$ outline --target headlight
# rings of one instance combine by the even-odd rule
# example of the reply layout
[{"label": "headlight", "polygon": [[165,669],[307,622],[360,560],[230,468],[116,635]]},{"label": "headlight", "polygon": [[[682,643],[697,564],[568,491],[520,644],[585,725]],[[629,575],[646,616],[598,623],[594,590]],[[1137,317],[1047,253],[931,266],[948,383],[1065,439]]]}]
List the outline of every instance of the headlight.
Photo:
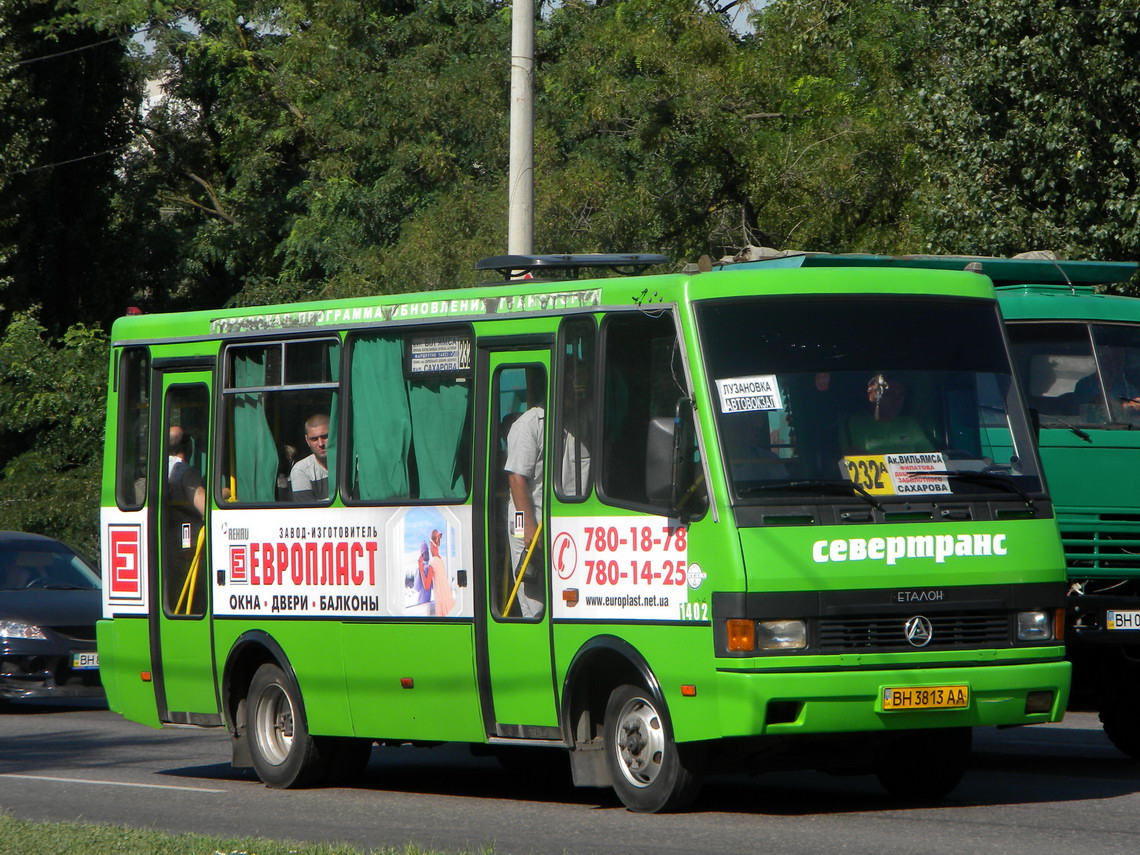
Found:
[{"label": "headlight", "polygon": [[770,620],[756,622],[756,647],[761,650],[790,649],[802,649],[807,647],[807,635],[805,622],[801,620]]},{"label": "headlight", "polygon": [[1044,611],[1017,612],[1017,640],[1026,642],[1047,641],[1053,640],[1053,616],[1051,612]]},{"label": "headlight", "polygon": [[12,620],[0,620],[0,638],[30,639],[37,640],[46,640],[46,636],[43,632],[40,627],[20,621]]}]

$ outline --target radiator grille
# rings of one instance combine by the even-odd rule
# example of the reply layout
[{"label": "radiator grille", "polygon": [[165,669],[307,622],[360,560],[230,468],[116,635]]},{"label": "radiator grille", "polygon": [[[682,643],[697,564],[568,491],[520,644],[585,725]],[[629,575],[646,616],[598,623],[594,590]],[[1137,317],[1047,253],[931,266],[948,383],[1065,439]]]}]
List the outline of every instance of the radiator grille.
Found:
[{"label": "radiator grille", "polygon": [[1140,531],[1072,530],[1062,530],[1062,539],[1066,562],[1069,570],[1082,571],[1140,571]]},{"label": "radiator grille", "polygon": [[[818,622],[819,650],[828,652],[880,650],[917,649],[906,638],[904,628],[908,616],[887,617],[823,618]],[[986,646],[1005,646],[1011,644],[1011,621],[1008,613],[1003,611],[960,614],[928,614],[932,629],[932,641],[921,649],[947,649]]]}]

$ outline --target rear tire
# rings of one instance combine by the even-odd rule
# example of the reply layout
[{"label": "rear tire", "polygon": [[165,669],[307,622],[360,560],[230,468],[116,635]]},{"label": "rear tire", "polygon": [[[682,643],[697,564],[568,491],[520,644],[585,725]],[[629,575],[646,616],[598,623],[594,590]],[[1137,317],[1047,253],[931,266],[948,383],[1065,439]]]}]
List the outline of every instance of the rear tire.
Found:
[{"label": "rear tire", "polygon": [[255,673],[250,685],[246,705],[246,726],[252,763],[260,779],[268,786],[274,788],[299,788],[311,786],[319,782],[329,770],[329,758],[323,755],[317,742],[309,735],[300,692],[293,679],[275,664],[263,664]]},{"label": "rear tire", "polygon": [[615,793],[630,811],[651,813],[680,810],[688,806],[696,796],[702,783],[698,749],[691,745],[678,745],[673,739],[671,725],[664,705],[655,700],[652,694],[639,686],[622,685],[612,693],[607,705],[604,722],[605,755]]},{"label": "rear tire", "polygon": [[943,799],[958,786],[967,768],[972,742],[971,728],[952,728],[903,732],[886,738],[876,751],[874,771],[881,784],[893,797],[910,801],[934,801]]}]

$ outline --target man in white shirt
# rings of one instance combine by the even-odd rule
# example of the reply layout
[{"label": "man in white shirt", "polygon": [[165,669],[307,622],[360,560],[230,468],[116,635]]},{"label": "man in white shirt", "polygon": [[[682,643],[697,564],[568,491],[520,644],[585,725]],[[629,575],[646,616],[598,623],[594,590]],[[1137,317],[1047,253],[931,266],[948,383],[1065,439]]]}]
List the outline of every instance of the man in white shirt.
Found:
[{"label": "man in white shirt", "polygon": [[293,502],[310,502],[326,500],[329,495],[327,461],[327,449],[329,434],[329,417],[325,414],[315,414],[305,421],[304,430],[305,439],[312,453],[293,465],[290,475],[290,483]]}]

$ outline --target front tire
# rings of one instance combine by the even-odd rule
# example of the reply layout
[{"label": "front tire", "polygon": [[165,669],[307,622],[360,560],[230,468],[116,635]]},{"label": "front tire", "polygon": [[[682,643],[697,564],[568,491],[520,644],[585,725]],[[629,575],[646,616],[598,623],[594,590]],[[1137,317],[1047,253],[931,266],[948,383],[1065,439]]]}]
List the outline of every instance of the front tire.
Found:
[{"label": "front tire", "polygon": [[972,730],[968,728],[950,728],[902,732],[888,737],[878,748],[875,759],[875,773],[883,787],[894,797],[910,801],[936,801],[944,798],[958,786],[967,768],[972,742]]},{"label": "front tire", "polygon": [[263,664],[255,673],[250,685],[246,706],[246,724],[252,763],[260,779],[268,786],[274,788],[300,788],[315,785],[328,772],[328,760],[322,755],[318,743],[309,735],[300,692],[293,679],[275,664]]},{"label": "front tire", "polygon": [[616,794],[630,811],[651,813],[679,810],[690,805],[701,787],[699,760],[695,747],[674,742],[666,709],[652,694],[640,686],[624,685],[612,692],[605,711],[604,732],[606,760]]}]

